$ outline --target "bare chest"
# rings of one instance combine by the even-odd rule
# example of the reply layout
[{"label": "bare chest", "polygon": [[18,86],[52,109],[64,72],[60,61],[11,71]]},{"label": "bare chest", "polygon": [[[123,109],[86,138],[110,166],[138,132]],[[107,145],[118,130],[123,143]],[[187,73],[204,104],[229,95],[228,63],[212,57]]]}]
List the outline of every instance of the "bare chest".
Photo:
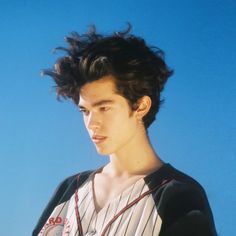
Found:
[{"label": "bare chest", "polygon": [[97,212],[98,212],[108,204],[118,197],[124,192],[128,190],[142,178],[142,177],[139,176],[134,178],[126,179],[110,179],[97,175],[95,175],[93,182],[93,195],[95,207]]}]

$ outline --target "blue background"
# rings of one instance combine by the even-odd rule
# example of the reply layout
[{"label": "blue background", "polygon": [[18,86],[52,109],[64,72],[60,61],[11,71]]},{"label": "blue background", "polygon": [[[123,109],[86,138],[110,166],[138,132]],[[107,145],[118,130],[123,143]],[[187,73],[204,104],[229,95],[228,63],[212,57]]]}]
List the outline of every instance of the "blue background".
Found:
[{"label": "blue background", "polygon": [[85,130],[80,114],[75,106],[69,101],[57,102],[52,88],[53,82],[48,78],[40,78],[40,69],[53,66],[55,59],[62,54],[52,54],[52,48],[65,45],[63,37],[73,31],[84,32],[90,24],[96,24],[98,31],[106,33],[124,29],[128,20],[133,26],[133,33],[144,37],[149,45],[157,45],[165,51],[168,64],[176,71],[170,79],[163,94],[165,102],[157,117],[156,123],[152,125],[149,131],[153,145],[161,158],[196,178],[206,189],[214,215],[219,235],[230,236],[235,235],[236,199],[235,169],[236,125],[236,81],[236,0],[197,0],[187,1],[131,0],[117,1],[100,0],[88,1],[72,0],[52,1],[48,0],[28,1],[0,0],[0,146],[0,180],[1,192],[0,196],[1,208],[0,220],[1,224],[1,235],[14,236],[24,236],[30,234],[38,218],[56,186],[63,178],[83,170],[95,168],[107,162],[107,157],[98,155]]}]

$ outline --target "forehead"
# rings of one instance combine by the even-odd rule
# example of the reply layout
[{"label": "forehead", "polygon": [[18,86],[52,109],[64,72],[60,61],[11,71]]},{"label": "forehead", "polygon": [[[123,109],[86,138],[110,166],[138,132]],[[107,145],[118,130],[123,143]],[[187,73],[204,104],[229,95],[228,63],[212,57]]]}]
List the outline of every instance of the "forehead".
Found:
[{"label": "forehead", "polygon": [[118,95],[116,92],[116,86],[114,81],[114,77],[109,75],[110,76],[105,76],[98,80],[85,84],[80,90],[80,100],[79,104],[86,103],[92,103],[98,100],[105,99],[110,99],[120,95]]}]

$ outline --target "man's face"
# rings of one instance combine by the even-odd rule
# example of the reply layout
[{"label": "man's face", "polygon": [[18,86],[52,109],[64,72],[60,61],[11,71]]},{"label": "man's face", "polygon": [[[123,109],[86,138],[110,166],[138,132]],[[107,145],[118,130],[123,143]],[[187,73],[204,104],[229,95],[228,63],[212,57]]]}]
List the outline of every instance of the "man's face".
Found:
[{"label": "man's face", "polygon": [[115,92],[115,86],[114,81],[112,76],[106,76],[94,82],[85,84],[80,91],[80,100],[79,105],[80,109],[83,113],[84,122],[89,134],[97,149],[98,153],[105,155],[114,154],[126,147],[133,139],[137,133],[138,121],[135,115],[135,112],[131,112],[128,102],[125,98]]}]

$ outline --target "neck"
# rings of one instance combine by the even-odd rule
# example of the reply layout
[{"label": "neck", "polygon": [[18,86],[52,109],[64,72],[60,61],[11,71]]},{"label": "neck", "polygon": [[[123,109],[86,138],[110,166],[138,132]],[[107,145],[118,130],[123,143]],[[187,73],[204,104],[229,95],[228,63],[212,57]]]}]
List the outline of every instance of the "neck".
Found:
[{"label": "neck", "polygon": [[145,131],[115,153],[110,155],[110,162],[107,166],[108,170],[112,176],[125,176],[142,175],[146,175],[154,171],[159,168],[163,164],[161,160],[155,152],[151,145],[148,137],[146,131]]}]

